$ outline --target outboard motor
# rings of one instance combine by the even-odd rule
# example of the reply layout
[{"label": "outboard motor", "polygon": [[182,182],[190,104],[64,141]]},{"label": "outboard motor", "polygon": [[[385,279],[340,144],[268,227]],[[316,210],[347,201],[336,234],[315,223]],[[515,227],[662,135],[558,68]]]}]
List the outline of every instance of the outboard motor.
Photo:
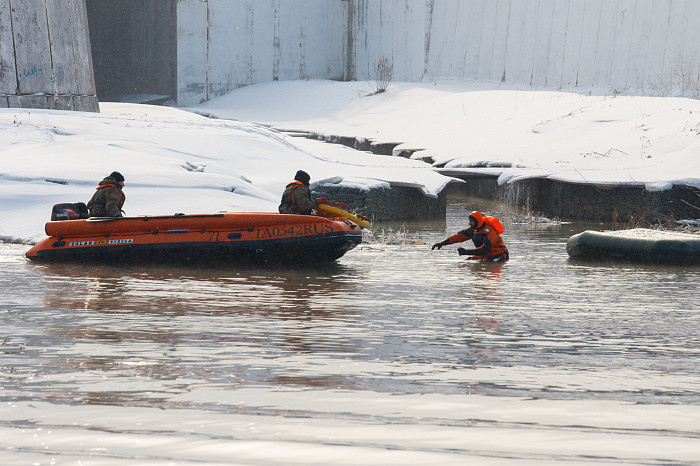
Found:
[{"label": "outboard motor", "polygon": [[73,220],[80,219],[85,219],[90,218],[86,204],[82,202],[78,202],[76,203],[63,203],[54,205],[52,210],[51,221]]}]

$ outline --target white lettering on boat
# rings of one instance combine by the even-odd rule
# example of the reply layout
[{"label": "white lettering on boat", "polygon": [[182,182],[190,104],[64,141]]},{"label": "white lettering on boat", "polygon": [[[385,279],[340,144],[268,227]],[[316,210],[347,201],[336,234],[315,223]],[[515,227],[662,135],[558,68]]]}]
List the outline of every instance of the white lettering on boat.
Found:
[{"label": "white lettering on boat", "polygon": [[132,239],[114,239],[108,241],[108,244],[128,244],[133,243],[134,240]]},{"label": "white lettering on boat", "polygon": [[94,245],[94,241],[82,241],[78,242],[71,242],[69,243],[69,247],[89,246],[90,246]]}]

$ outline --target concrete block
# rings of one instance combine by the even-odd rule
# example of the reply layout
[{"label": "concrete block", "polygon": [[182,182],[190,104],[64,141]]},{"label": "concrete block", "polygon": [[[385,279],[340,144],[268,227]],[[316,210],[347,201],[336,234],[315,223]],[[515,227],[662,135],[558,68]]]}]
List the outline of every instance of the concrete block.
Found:
[{"label": "concrete block", "polygon": [[97,96],[85,95],[80,95],[78,96],[72,96],[74,110],[78,111],[93,112],[99,112],[99,102]]},{"label": "concrete block", "polygon": [[54,110],[74,110],[73,103],[73,97],[69,95],[53,95],[47,97],[48,108]]},{"label": "concrete block", "polygon": [[8,104],[9,108],[29,108],[44,109],[48,108],[47,103],[47,96],[43,94],[34,94],[32,95],[12,95],[8,96]]}]

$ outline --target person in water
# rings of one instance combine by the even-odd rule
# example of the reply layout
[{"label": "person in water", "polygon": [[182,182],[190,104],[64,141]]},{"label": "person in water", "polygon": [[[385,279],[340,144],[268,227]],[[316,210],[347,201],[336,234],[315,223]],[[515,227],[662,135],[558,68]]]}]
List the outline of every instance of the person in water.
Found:
[{"label": "person in water", "polygon": [[288,184],[285,189],[282,196],[281,202],[278,208],[279,212],[283,214],[302,214],[306,215],[311,214],[314,209],[317,208],[320,201],[313,198],[309,187],[310,175],[302,170],[298,170],[294,178],[294,181]]},{"label": "person in water", "polygon": [[125,201],[125,196],[123,192],[124,182],[124,177],[121,173],[114,171],[102,180],[87,205],[90,217],[122,217],[123,213],[122,208]]},{"label": "person in water", "polygon": [[466,241],[470,239],[473,241],[475,248],[471,249],[458,248],[459,255],[469,255],[476,259],[480,258],[488,262],[506,262],[509,258],[509,254],[502,238],[495,228],[487,223],[482,213],[478,211],[473,211],[469,216],[469,228],[461,231],[439,243],[435,243],[432,247],[432,250],[437,249],[450,244]]}]

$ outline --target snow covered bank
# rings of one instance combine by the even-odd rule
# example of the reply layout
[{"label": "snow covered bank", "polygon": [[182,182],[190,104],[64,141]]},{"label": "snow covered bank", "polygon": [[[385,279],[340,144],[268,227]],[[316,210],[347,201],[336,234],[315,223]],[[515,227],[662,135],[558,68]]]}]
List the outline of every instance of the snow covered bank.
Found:
[{"label": "snow covered bank", "polygon": [[44,237],[44,223],[49,220],[52,204],[89,200],[98,182],[113,170],[119,170],[126,178],[124,210],[129,216],[228,211],[276,211],[284,187],[299,168],[309,171],[313,181],[341,178],[340,186],[363,188],[385,186],[394,181],[421,185],[427,193],[438,194],[449,180],[421,162],[394,158],[380,158],[364,154],[318,150],[324,144],[297,146],[294,139],[255,124],[211,119],[177,109],[146,105],[102,103],[100,114],[21,109],[0,109],[0,240],[32,242]]},{"label": "snow covered bank", "polygon": [[614,184],[644,184],[648,190],[668,189],[674,184],[700,187],[700,99],[587,95],[500,87],[494,84],[447,81],[432,83],[393,83],[386,93],[368,96],[369,84],[360,82],[298,81],[270,83],[246,87],[192,109],[218,117],[255,122],[282,129],[310,131],[322,134],[372,139],[376,142],[402,142],[396,149],[423,149],[411,157],[430,160],[435,166],[470,172],[485,172],[498,175],[500,183],[527,177],[542,177],[578,183]]},{"label": "snow covered bank", "polygon": [[[55,202],[87,201],[103,176],[117,169],[126,176],[127,215],[143,215],[229,211],[275,211],[284,186],[299,168],[309,171],[313,181],[342,177],[340,186],[368,189],[393,183],[419,187],[429,195],[437,195],[450,179],[435,172],[434,166],[458,171],[495,174],[501,183],[534,176],[577,183],[614,184],[644,184],[648,190],[666,189],[677,183],[700,188],[700,100],[674,98],[587,96],[567,93],[498,88],[494,85],[452,81],[436,83],[394,83],[386,93],[368,96],[368,84],[360,82],[302,81],[280,82],[246,87],[191,110],[227,119],[219,120],[176,109],[144,105],[102,103],[100,114],[0,108],[0,238],[33,241],[43,237],[43,227]],[[256,123],[286,130],[300,130],[402,143],[397,149],[421,149],[408,159],[367,154],[342,147],[284,135]]]},{"label": "snow covered bank", "polygon": [[387,92],[370,96],[368,83],[311,81],[273,83],[244,88],[194,109],[201,113],[262,123],[280,129],[306,131],[321,139],[358,143],[368,139],[374,147],[398,145],[392,150],[430,163],[444,174],[467,180],[468,192],[484,196],[484,186],[494,184],[486,197],[496,196],[516,205],[561,218],[609,221],[614,217],[626,221],[631,218],[644,218],[652,222],[671,218],[698,218],[700,214],[700,101],[682,98],[588,95],[501,87],[491,83],[469,83],[454,81],[431,83],[394,83]]}]

